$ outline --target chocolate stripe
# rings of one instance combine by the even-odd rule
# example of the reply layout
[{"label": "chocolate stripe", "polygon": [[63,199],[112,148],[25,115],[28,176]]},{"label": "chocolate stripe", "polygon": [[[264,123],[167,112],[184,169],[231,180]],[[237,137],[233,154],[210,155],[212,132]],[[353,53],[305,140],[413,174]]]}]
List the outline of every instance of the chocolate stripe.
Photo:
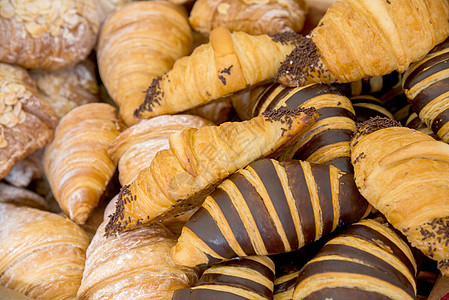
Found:
[{"label": "chocolate stripe", "polygon": [[279,218],[292,250],[299,248],[298,239],[296,232],[295,225],[289,208],[287,199],[285,195],[283,187],[272,161],[268,159],[261,159],[250,164],[251,168],[253,168],[259,177],[265,188],[275,209],[276,213]]},{"label": "chocolate stripe", "polygon": [[301,160],[305,160],[318,150],[325,146],[341,142],[350,141],[353,135],[353,131],[346,129],[328,129],[317,134],[312,137],[310,141],[309,141],[297,150],[293,158]]},{"label": "chocolate stripe", "polygon": [[259,116],[262,112],[262,108],[268,98],[279,85],[278,83],[273,83],[273,84],[266,88],[262,93],[257,99],[257,104],[253,112],[253,116]]},{"label": "chocolate stripe", "polygon": [[363,96],[358,96],[350,99],[350,100],[353,105],[362,104],[363,104],[367,103],[365,104],[381,105],[380,101],[373,100],[369,95],[361,95]]},{"label": "chocolate stripe", "polygon": [[418,67],[414,69],[412,73],[409,74],[405,81],[404,85],[404,89],[410,89],[421,81],[430,76],[438,72],[448,68],[447,62],[449,61],[449,51],[427,60],[424,60]]},{"label": "chocolate stripe", "polygon": [[[355,114],[356,112],[356,117],[358,122],[363,122],[369,119],[369,118],[378,116],[381,117],[387,117],[389,118],[390,117],[379,110],[378,110],[371,108],[364,107],[358,106],[354,106]],[[378,105],[379,109],[380,109],[384,108],[382,107]]]},{"label": "chocolate stripe", "polygon": [[334,217],[333,212],[332,193],[330,177],[329,171],[329,167],[326,165],[315,164],[311,164],[311,169],[313,177],[316,183],[318,193],[318,197],[321,210],[323,225],[322,223],[323,228],[322,233],[324,235],[332,231]]},{"label": "chocolate stripe", "polygon": [[280,284],[275,285],[274,288],[274,294],[278,294],[289,290],[293,290],[296,284],[297,278],[293,278]]},{"label": "chocolate stripe", "polygon": [[317,110],[318,114],[319,112],[319,117],[317,121],[327,118],[332,117],[345,117],[355,121],[355,115],[350,111],[343,107],[324,107]]},{"label": "chocolate stripe", "polygon": [[427,128],[427,125],[418,117],[415,118],[409,122],[406,126],[412,129],[418,130],[422,129]]},{"label": "chocolate stripe", "polygon": [[188,221],[185,226],[198,236],[203,242],[215,252],[219,255],[226,258],[232,258],[238,255],[232,250],[227,241],[222,234],[217,224],[207,210],[201,207]]},{"label": "chocolate stripe", "polygon": [[448,121],[449,123],[449,110],[446,109],[436,116],[431,125],[431,130],[435,133],[437,133]]},{"label": "chocolate stripe", "polygon": [[[294,89],[295,88],[289,87],[284,87],[283,89],[279,91],[277,95],[272,99],[266,109],[266,111],[271,110],[275,108],[279,108],[281,106],[286,106],[284,105],[279,105],[280,102],[287,96],[290,91]],[[272,95],[273,97],[273,94]]]},{"label": "chocolate stripe", "polygon": [[342,257],[357,259],[365,263],[364,265],[353,262],[346,261],[332,260],[317,261],[307,264],[302,270],[298,277],[298,283],[310,276],[317,274],[332,272],[342,273],[342,277],[346,273],[365,275],[385,281],[400,288],[413,297],[415,297],[413,287],[406,277],[399,271],[383,260],[371,254],[354,247],[344,245],[332,244],[327,244],[316,257],[319,257],[329,255],[338,255]]},{"label": "chocolate stripe", "polygon": [[285,169],[287,175],[289,186],[291,190],[298,212],[304,238],[304,243],[309,244],[315,240],[316,231],[314,214],[309,192],[308,187],[304,175],[304,171],[301,166],[299,161],[294,160],[291,160],[280,163]]},{"label": "chocolate stripe", "polygon": [[245,278],[233,276],[222,274],[212,274],[208,273],[202,275],[200,279],[194,286],[210,285],[221,286],[225,286],[237,288],[253,292],[267,299],[271,299],[273,295],[273,291],[263,285],[259,283]]},{"label": "chocolate stripe", "polygon": [[255,222],[257,229],[260,233],[268,254],[280,253],[285,251],[282,240],[277,231],[275,226],[272,221],[268,211],[256,189],[251,184],[244,176],[239,173],[235,173],[232,177],[233,182],[242,195],[246,203]]},{"label": "chocolate stripe", "polygon": [[367,291],[359,290],[355,288],[354,289],[348,288],[339,287],[335,288],[324,288],[312,293],[303,300],[321,300],[325,299],[342,300],[352,299],[363,300],[391,300],[391,298],[387,296],[381,294],[381,291],[378,292],[380,293]]},{"label": "chocolate stripe", "polygon": [[340,170],[347,173],[354,173],[353,166],[351,162],[351,160],[349,156],[345,157],[340,157],[330,160],[327,163],[326,161],[326,165],[331,165],[336,167]]},{"label": "chocolate stripe", "polygon": [[343,96],[340,90],[332,86],[323,84],[315,84],[308,86],[299,90],[291,95],[286,102],[286,106],[292,109],[303,105],[307,101],[315,97],[328,94],[339,95]]},{"label": "chocolate stripe", "polygon": [[356,224],[351,226],[342,233],[341,236],[352,236],[361,237],[374,245],[378,245],[373,241],[380,241],[386,246],[393,251],[393,254],[397,257],[406,265],[408,269],[411,274],[415,274],[415,270],[412,263],[407,256],[396,244],[380,233],[373,229],[369,227],[362,225]]},{"label": "chocolate stripe", "polygon": [[229,292],[220,291],[204,289],[194,289],[190,291],[190,296],[189,300],[202,300],[206,299],[221,300],[247,300],[247,298],[242,296],[237,295]]},{"label": "chocolate stripe", "polygon": [[366,212],[369,205],[368,203],[359,192],[355,184],[354,179],[352,174],[343,174],[339,179],[340,182],[339,187],[339,198],[338,198],[340,210],[339,226],[351,224],[360,220]]},{"label": "chocolate stripe", "polygon": [[181,289],[176,289],[173,294],[171,300],[188,300],[192,299],[190,297],[191,289],[187,288],[179,288]]},{"label": "chocolate stripe", "polygon": [[409,103],[410,103],[414,112],[418,113],[429,103],[434,99],[443,94],[449,91],[449,78],[445,78],[429,86],[418,93],[414,99],[409,99]]},{"label": "chocolate stripe", "polygon": [[241,259],[237,259],[226,262],[222,264],[229,267],[242,267],[249,268],[258,272],[269,280],[274,282],[275,275],[272,269],[271,269],[267,266],[257,261],[250,259],[243,258]]},{"label": "chocolate stripe", "polygon": [[[232,232],[238,243],[246,255],[254,255],[255,251],[252,245],[251,240],[241,219],[239,215],[228,194],[219,188],[217,188],[211,195],[220,208],[231,229]],[[232,180],[232,176],[228,179]]]}]

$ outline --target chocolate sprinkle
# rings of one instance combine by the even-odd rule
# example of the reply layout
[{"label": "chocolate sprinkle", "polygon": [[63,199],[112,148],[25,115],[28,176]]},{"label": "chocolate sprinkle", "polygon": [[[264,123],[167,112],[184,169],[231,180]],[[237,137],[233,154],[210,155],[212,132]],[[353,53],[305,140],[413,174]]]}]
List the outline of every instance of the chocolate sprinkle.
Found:
[{"label": "chocolate sprinkle", "polygon": [[366,156],[364,152],[361,152],[352,163],[352,164],[356,164],[357,163],[362,159],[366,157]]},{"label": "chocolate sprinkle", "polygon": [[226,78],[225,80],[224,76],[220,75],[218,77],[224,86],[225,84],[226,86]]},{"label": "chocolate sprinkle", "polygon": [[219,73],[224,73],[230,75],[231,73],[231,69],[233,66],[234,65],[230,65],[228,68],[224,68],[224,69],[219,71]]},{"label": "chocolate sprinkle", "polygon": [[282,128],[282,136],[286,130],[290,130],[293,123],[292,117],[295,117],[301,113],[304,113],[312,117],[318,111],[313,107],[308,108],[298,107],[291,109],[286,106],[282,106],[281,108],[264,111],[262,114],[266,120],[272,122],[279,121],[283,124],[287,124],[287,128]]},{"label": "chocolate sprinkle", "polygon": [[284,32],[273,34],[269,34],[273,41],[281,43],[283,45],[293,44],[294,45],[299,45],[304,38],[305,40],[304,36],[293,31],[286,31],[288,32]]},{"label": "chocolate sprinkle", "polygon": [[372,117],[366,121],[361,123],[358,123],[356,132],[354,134],[353,138],[358,136],[361,135],[367,135],[378,130],[390,127],[402,127],[401,123],[399,121],[391,119],[391,118],[376,116],[377,117]]},{"label": "chocolate sprinkle", "polygon": [[109,221],[105,228],[105,232],[104,236],[107,237],[123,232],[126,228],[127,225],[131,223],[130,217],[128,217],[128,220],[124,220],[124,226],[120,221],[124,219],[124,208],[125,204],[129,203],[137,199],[136,195],[132,195],[130,188],[129,190],[130,185],[124,185],[121,189],[117,197],[116,206],[116,211],[108,216],[109,217]]},{"label": "chocolate sprinkle", "polygon": [[277,82],[291,86],[301,86],[307,83],[308,78],[313,77],[313,72],[321,73],[322,67],[320,60],[322,56],[319,51],[316,45],[310,37],[307,37],[302,39],[300,43],[295,48],[286,58],[281,64],[276,79]]},{"label": "chocolate sprinkle", "polygon": [[159,77],[154,78],[149,88],[147,89],[144,101],[134,112],[134,116],[138,119],[142,112],[147,111],[151,112],[152,111],[154,106],[156,105],[160,105],[162,99],[164,95],[161,91],[160,82],[162,80],[162,76],[157,76]]}]

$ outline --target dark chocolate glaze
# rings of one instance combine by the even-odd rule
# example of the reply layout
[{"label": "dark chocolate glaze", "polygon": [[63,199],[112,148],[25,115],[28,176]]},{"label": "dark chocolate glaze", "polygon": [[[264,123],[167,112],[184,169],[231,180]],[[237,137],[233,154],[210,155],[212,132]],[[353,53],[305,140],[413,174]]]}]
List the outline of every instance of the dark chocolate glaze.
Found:
[{"label": "dark chocolate glaze", "polygon": [[411,104],[413,111],[418,113],[429,103],[434,99],[441,95],[445,93],[449,90],[449,78],[445,78],[435,83],[424,89],[417,94],[414,99],[409,99],[409,103]]},{"label": "dark chocolate glaze", "polygon": [[312,205],[309,193],[307,184],[304,177],[304,172],[301,166],[299,161],[293,160],[283,162],[280,164],[284,167],[287,174],[288,181],[296,206],[299,215],[301,216],[300,220],[303,236],[304,234],[304,244],[308,244],[312,242],[316,239],[316,228],[314,214]]},{"label": "dark chocolate glaze", "polygon": [[258,261],[246,258],[242,258],[240,259],[236,259],[228,261],[224,263],[222,263],[222,265],[230,267],[244,267],[252,269],[256,271],[266,278],[271,281],[274,281],[274,274],[273,270],[264,264],[259,262]]},{"label": "dark chocolate glaze", "polygon": [[[220,300],[249,300],[245,297],[244,297],[228,292],[205,289],[198,288],[200,289],[194,289],[190,291],[190,295],[189,300],[203,300],[207,299]],[[177,300],[179,299],[172,298],[172,300]],[[182,298],[182,300],[186,299]],[[266,298],[269,299],[271,298]]]},{"label": "dark chocolate glaze", "polygon": [[335,167],[344,172],[349,173],[354,173],[353,164],[352,166],[351,160],[349,156],[345,157],[338,157],[334,159],[330,160],[325,164],[330,165],[331,165]]},{"label": "dark chocolate glaze", "polygon": [[250,238],[240,217],[228,194],[219,188],[217,188],[211,195],[216,202],[219,206],[232,231],[232,232],[238,243],[242,249],[247,255],[251,255],[255,253],[255,251],[252,245]]},{"label": "dark chocolate glaze", "polygon": [[446,109],[436,116],[431,125],[431,130],[435,133],[437,133],[448,121],[449,123],[449,110]]},{"label": "dark chocolate glaze", "polygon": [[352,174],[343,174],[340,178],[339,198],[338,196],[340,209],[339,226],[344,225],[351,224],[360,220],[368,210],[369,204],[363,197],[358,190],[356,185]]},{"label": "dark chocolate glaze", "polygon": [[347,288],[341,287],[336,288],[325,288],[315,292],[303,299],[306,300],[321,300],[325,299],[340,300],[391,300],[391,298],[380,293],[374,292],[364,291],[356,289]]},{"label": "dark chocolate glaze", "polygon": [[250,167],[254,169],[265,187],[272,203],[280,220],[285,233],[287,237],[292,250],[298,249],[299,247],[295,226],[284,190],[281,182],[277,174],[275,167],[271,159],[261,159],[250,164]]},{"label": "dark chocolate glaze", "polygon": [[191,299],[190,297],[191,289],[187,288],[183,288],[175,290],[173,294],[171,299],[174,300],[187,300]]},{"label": "dark chocolate glaze", "polygon": [[[198,236],[198,238],[205,242],[209,247],[219,255],[225,258],[231,258],[237,256],[237,255],[232,249],[225,238],[222,234],[217,224],[213,218],[206,209],[201,207],[186,223],[185,226]],[[210,239],[211,235],[215,238]]]},{"label": "dark chocolate glaze", "polygon": [[301,160],[307,160],[308,157],[317,151],[321,148],[328,145],[341,142],[350,141],[354,133],[353,131],[346,129],[330,129],[321,132],[313,136],[312,139],[305,144],[297,150],[293,158]]},{"label": "dark chocolate glaze", "polygon": [[317,188],[322,217],[322,236],[332,231],[334,219],[332,199],[332,194],[331,183],[330,179],[329,166],[316,164],[311,164],[311,168],[312,174],[315,180]]},{"label": "dark chocolate glaze", "polygon": [[343,93],[338,89],[330,85],[320,84],[314,84],[301,89],[297,92],[293,94],[287,99],[285,103],[288,107],[292,108],[296,107],[301,106],[307,101],[315,97],[328,94],[334,94],[343,96]]},{"label": "dark chocolate glaze", "polygon": [[[297,278],[293,278],[280,284],[275,285],[274,288],[274,294],[279,294],[289,290],[293,290],[296,285]],[[294,273],[293,271],[292,273]]]},{"label": "dark chocolate glaze", "polygon": [[345,117],[355,121],[356,119],[355,115],[350,111],[343,107],[322,107],[317,110],[318,114],[319,112],[319,117],[317,121],[327,118],[332,117]]},{"label": "dark chocolate glaze", "polygon": [[257,98],[257,104],[254,110],[253,111],[253,117],[259,115],[263,112],[261,111],[263,106],[273,91],[278,87],[279,87],[279,84],[275,83],[264,89],[264,90],[261,95]]},{"label": "dark chocolate glaze", "polygon": [[443,53],[430,59],[424,61],[415,69],[409,74],[404,83],[404,89],[411,89],[414,85],[419,84],[419,82],[436,73],[440,71],[444,70],[448,68],[449,56],[449,52]]},{"label": "dark chocolate glaze", "polygon": [[257,229],[260,233],[268,254],[284,252],[285,250],[282,240],[276,229],[275,225],[272,221],[268,211],[263,202],[262,198],[257,192],[257,191],[245,177],[239,173],[235,173],[231,179],[237,188],[243,196],[256,224]]}]

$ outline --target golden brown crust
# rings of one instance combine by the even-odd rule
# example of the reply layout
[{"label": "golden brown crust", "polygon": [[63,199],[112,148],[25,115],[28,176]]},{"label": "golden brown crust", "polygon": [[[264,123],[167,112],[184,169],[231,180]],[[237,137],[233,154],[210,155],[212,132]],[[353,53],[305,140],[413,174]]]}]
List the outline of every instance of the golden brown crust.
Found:
[{"label": "golden brown crust", "polygon": [[28,68],[38,68],[48,70],[55,70],[69,67],[86,58],[91,51],[96,41],[99,23],[94,2],[85,0],[63,0],[51,1],[41,0],[30,2],[5,0],[0,3],[0,32],[2,36],[2,42],[0,46],[0,61],[19,65]]},{"label": "golden brown crust", "polygon": [[161,77],[153,81],[147,92],[144,102],[134,114],[140,118],[149,118],[163,114],[170,114],[185,111],[239,91],[259,83],[273,79],[277,73],[281,61],[285,59],[286,55],[292,51],[300,36],[294,33],[281,33],[275,36],[261,35],[252,35],[242,32],[230,32],[226,27],[219,27],[210,32],[209,43],[197,47],[191,55],[178,59],[171,70]]},{"label": "golden brown crust", "polygon": [[412,245],[420,250],[427,256],[438,261],[440,270],[445,274],[449,274],[448,267],[449,240],[447,235],[449,220],[449,197],[447,180],[449,172],[449,146],[445,143],[438,141],[423,133],[404,127],[392,127],[382,128],[372,132],[366,124],[355,136],[351,144],[351,156],[354,166],[356,183],[362,195],[377,209],[384,214],[390,223],[404,234]]},{"label": "golden brown crust", "polygon": [[5,177],[9,172],[14,164],[36,150],[46,145],[51,139],[53,135],[53,130],[56,126],[57,122],[57,118],[50,106],[40,99],[33,80],[30,77],[27,71],[21,67],[0,63],[0,178]]},{"label": "golden brown crust", "polygon": [[104,23],[99,37],[97,57],[100,75],[110,96],[120,108],[120,115],[127,125],[135,124],[138,120],[133,115],[134,110],[144,101],[145,92],[152,80],[170,70],[177,59],[188,54],[191,50],[192,44],[192,35],[187,19],[187,13],[182,7],[174,5],[166,1],[140,1],[128,4],[113,13]]},{"label": "golden brown crust", "polygon": [[189,21],[193,29],[205,35],[209,34],[212,29],[222,26],[227,28],[231,31],[243,31],[250,34],[273,34],[286,31],[300,32],[305,22],[307,9],[304,0],[271,0],[267,1],[243,0],[197,0],[194,4],[189,17]]},{"label": "golden brown crust", "polygon": [[116,164],[107,156],[107,148],[113,139],[117,137],[123,127],[118,118],[116,109],[108,104],[102,103],[92,103],[77,107],[65,115],[56,129],[54,140],[46,148],[44,154],[44,169],[54,196],[65,213],[78,224],[83,224],[93,209],[97,204],[115,170]]},{"label": "golden brown crust", "polygon": [[58,215],[31,208],[19,207],[9,204],[0,204],[0,222],[2,229],[0,233],[0,247],[3,251],[0,260],[0,284],[26,295],[35,299],[74,299],[81,283],[84,267],[86,250],[89,243],[89,239],[82,229],[68,219]]},{"label": "golden brown crust", "polygon": [[[295,86],[301,85],[311,82],[331,83],[335,81],[340,82],[351,82],[367,77],[379,76],[388,74],[395,70],[403,73],[411,63],[420,59],[449,35],[449,3],[445,0],[409,0],[387,1],[381,0],[347,1],[339,0],[329,8],[317,27],[311,32],[306,51],[300,51],[286,60],[280,70],[279,81],[286,85]],[[288,63],[293,59],[293,64]]]}]

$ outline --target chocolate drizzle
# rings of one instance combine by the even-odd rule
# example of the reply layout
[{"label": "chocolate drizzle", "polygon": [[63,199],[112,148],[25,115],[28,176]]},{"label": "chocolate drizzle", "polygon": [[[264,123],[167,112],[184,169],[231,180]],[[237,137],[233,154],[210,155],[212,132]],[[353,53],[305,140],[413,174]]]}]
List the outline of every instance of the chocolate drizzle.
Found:
[{"label": "chocolate drizzle", "polygon": [[276,81],[289,86],[301,86],[308,82],[308,78],[314,78],[313,73],[317,73],[321,78],[328,78],[321,73],[324,73],[323,67],[320,61],[322,57],[316,45],[310,37],[304,37],[301,41],[286,58],[281,64],[281,66],[276,77]]}]

